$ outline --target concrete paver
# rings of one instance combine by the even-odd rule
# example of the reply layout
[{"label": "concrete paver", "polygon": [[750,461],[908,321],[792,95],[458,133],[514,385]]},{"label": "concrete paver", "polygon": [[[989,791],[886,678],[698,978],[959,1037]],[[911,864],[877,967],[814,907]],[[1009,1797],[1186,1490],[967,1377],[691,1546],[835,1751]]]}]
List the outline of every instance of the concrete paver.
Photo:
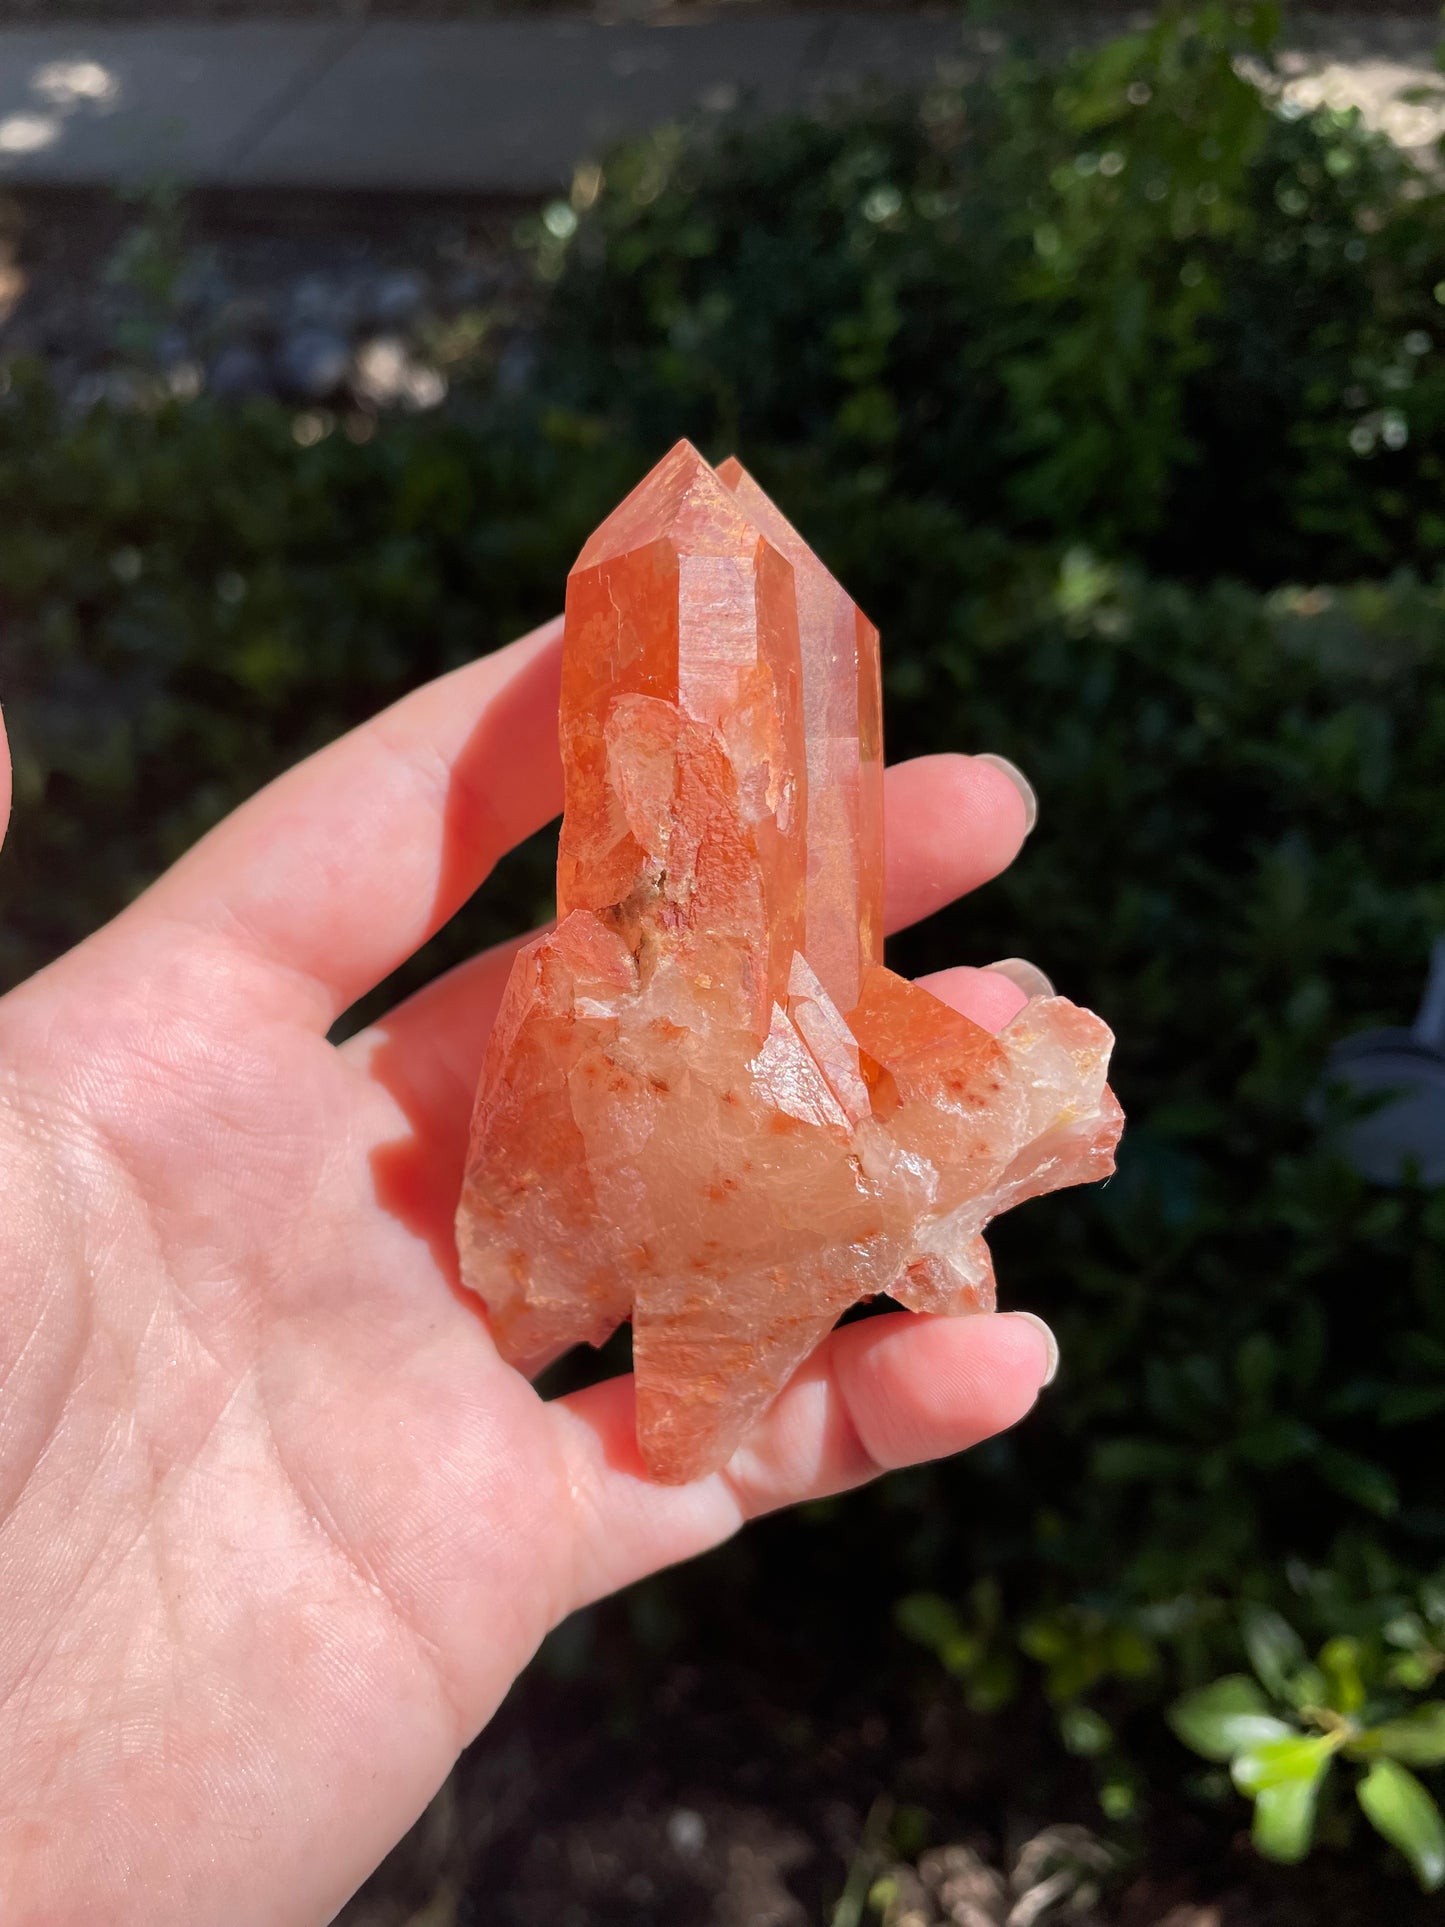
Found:
[{"label": "concrete paver", "polygon": [[0,32],[0,181],[89,184],[172,176],[190,183],[222,180],[254,129],[266,125],[357,32],[353,26],[278,24],[261,30],[249,25],[64,28]]},{"label": "concrete paver", "polygon": [[[607,24],[590,17],[549,14],[454,23],[354,22],[312,25],[257,22],[0,30],[0,183],[111,185],[167,177],[191,186],[522,193],[553,191],[613,141],[673,118],[753,102],[764,112],[803,107],[840,91],[920,83],[943,63],[973,66],[992,52],[989,36],[944,9],[932,13],[728,12],[666,24]],[[1432,22],[1323,16],[1292,23],[1296,49],[1283,64],[1300,105],[1354,102],[1403,144],[1419,150],[1445,126],[1445,98],[1430,57],[1437,33]],[[1400,99],[1423,85],[1438,90],[1428,103]]]},{"label": "concrete paver", "polygon": [[471,189],[542,190],[566,182],[578,160],[671,118],[750,99],[771,112],[803,104],[803,72],[820,26],[805,15],[755,22],[730,17],[668,27],[605,25],[579,19],[498,20],[464,24],[375,23],[324,73],[292,110],[237,162],[233,178],[247,185],[276,185],[307,179],[345,188]]},{"label": "concrete paver", "polygon": [[952,16],[921,14],[910,15],[842,14],[828,18],[806,81],[812,97],[918,84],[941,66],[966,62],[970,66],[1000,43],[998,37],[967,28],[960,13]]}]

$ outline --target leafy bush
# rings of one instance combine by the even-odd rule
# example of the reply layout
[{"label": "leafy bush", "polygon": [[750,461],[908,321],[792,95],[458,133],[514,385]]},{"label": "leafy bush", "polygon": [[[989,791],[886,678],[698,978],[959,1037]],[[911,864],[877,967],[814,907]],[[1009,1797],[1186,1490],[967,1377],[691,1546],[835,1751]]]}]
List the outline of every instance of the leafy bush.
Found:
[{"label": "leafy bush", "polygon": [[578,180],[574,209],[559,206],[537,232],[542,269],[556,280],[548,384],[653,446],[683,429],[705,446],[734,445],[886,504],[902,496],[1009,539],[1080,541],[1190,578],[1341,579],[1408,560],[1430,568],[1445,554],[1445,519],[1439,511],[1445,376],[1436,366],[1445,242],[1441,203],[1391,145],[1350,114],[1278,112],[1240,64],[1258,69],[1274,28],[1272,8],[1205,5],[1055,69],[1022,56],[964,88],[815,121],[732,128],[713,140],[661,135]]},{"label": "leafy bush", "polygon": [[[1400,1691],[1409,1661],[1384,1666],[1360,1641],[1342,1635],[1327,1641],[1312,1664],[1296,1632],[1280,1615],[1257,1607],[1245,1617],[1244,1636],[1256,1677],[1231,1674],[1185,1697],[1171,1709],[1170,1720],[1183,1743],[1209,1760],[1226,1762],[1236,1787],[1254,1802],[1254,1841],[1269,1857],[1289,1864],[1305,1857],[1313,1837],[1320,1799],[1336,1756],[1363,1769],[1354,1784],[1357,1801],[1372,1827],[1406,1856],[1424,1890],[1445,1886],[1445,1822],[1433,1798],[1408,1769],[1445,1764],[1445,1700],[1405,1701]],[[1445,1597],[1433,1598],[1434,1620],[1445,1623]]]},{"label": "leafy bush", "polygon": [[[583,461],[561,441],[521,428],[413,421],[358,446],[336,430],[312,446],[298,442],[287,410],[258,404],[237,413],[203,404],[69,417],[41,379],[20,370],[0,411],[0,588],[5,624],[6,701],[16,763],[16,815],[0,878],[0,980],[15,981],[113,912],[197,835],[267,777],[402,692],[556,612],[570,553],[636,473],[635,459],[591,448]],[[489,941],[549,909],[548,862],[533,851],[503,896],[448,939],[450,946]]]},{"label": "leafy bush", "polygon": [[[1006,1301],[1040,1309],[1060,1331],[1066,1372],[1030,1424],[958,1465],[922,1471],[733,1553],[719,1597],[825,1602],[851,1655],[876,1631],[861,1574],[881,1543],[903,1621],[985,1709],[1027,1688],[1053,1709],[1064,1745],[1094,1763],[1107,1812],[1121,1819],[1147,1798],[1147,1774],[1188,1774],[1159,1710],[1241,1660],[1240,1609],[1282,1611],[1313,1643],[1351,1639],[1404,1690],[1429,1690],[1445,1660],[1426,1602],[1445,1557],[1445,1193],[1371,1188],[1334,1156],[1313,1104],[1330,1044],[1357,1028],[1409,1019],[1445,909],[1445,588],[1436,583],[1445,375],[1434,372],[1445,206],[1353,119],[1280,116],[1239,72],[1235,15],[1209,9],[1050,73],[1023,59],[964,91],[811,123],[647,142],[585,178],[537,243],[551,290],[537,394],[505,403],[483,393],[449,421],[392,421],[363,446],[337,430],[303,447],[284,411],[193,406],[73,417],[19,373],[0,407],[0,582],[18,811],[0,878],[0,971],[12,979],[82,933],[267,773],[415,682],[551,613],[583,532],[682,430],[718,457],[737,445],[884,627],[892,753],[984,747],[1016,756],[1043,793],[1042,823],[1014,873],[896,947],[901,968],[1026,953],[1118,1027],[1117,1083],[1132,1122],[1114,1183],[1029,1206],[993,1234]],[[411,975],[546,909],[546,855],[534,848]]]}]

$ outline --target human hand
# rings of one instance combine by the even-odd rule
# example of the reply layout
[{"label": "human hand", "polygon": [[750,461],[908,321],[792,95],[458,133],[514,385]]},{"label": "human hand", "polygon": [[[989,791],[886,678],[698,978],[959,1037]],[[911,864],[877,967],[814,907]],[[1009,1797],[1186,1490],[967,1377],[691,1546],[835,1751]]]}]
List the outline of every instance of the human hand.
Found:
[{"label": "human hand", "polygon": [[[685,1488],[648,1484],[636,1459],[628,1378],[547,1403],[495,1354],[480,1305],[458,1287],[451,1225],[479,1062],[515,944],[467,962],[340,1047],[326,1041],[330,1024],[450,917],[501,854],[561,808],[557,729],[559,622],[413,695],[275,782],[223,823],[115,921],[0,1002],[0,1920],[30,1927],[222,1927],[324,1922],[414,1819],[551,1627],[582,1604],[722,1541],[752,1516],[973,1444],[1022,1417],[1051,1369],[1052,1342],[1030,1318],[878,1316],[833,1333],[724,1472]],[[889,772],[888,914],[895,928],[1002,870],[1026,834],[1025,802],[1004,772],[980,759],[935,756]],[[996,1029],[1024,1002],[1003,975],[962,969],[929,981],[939,995]]]}]

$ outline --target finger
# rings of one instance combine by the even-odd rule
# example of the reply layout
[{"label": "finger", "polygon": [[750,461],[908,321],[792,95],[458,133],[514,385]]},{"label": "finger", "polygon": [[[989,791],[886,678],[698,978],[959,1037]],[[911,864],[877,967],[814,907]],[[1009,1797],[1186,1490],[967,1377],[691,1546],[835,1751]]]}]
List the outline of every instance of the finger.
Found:
[{"label": "finger", "polygon": [[[387,1085],[435,1158],[456,1164],[459,1181],[462,1150],[488,1039],[517,951],[541,933],[535,931],[493,947],[445,973],[342,1046],[343,1055]],[[941,1000],[990,1031],[1000,1031],[1028,1000],[1014,983],[990,970],[960,966],[920,978],[919,982]]]},{"label": "finger", "polygon": [[1057,1361],[1053,1340],[1037,1319],[1013,1314],[943,1319],[900,1313],[857,1322],[834,1332],[800,1371],[725,1470],[688,1487],[663,1487],[648,1481],[635,1442],[633,1380],[621,1377],[557,1401],[547,1408],[563,1451],[576,1510],[572,1563],[562,1597],[568,1611],[721,1542],[747,1520],[772,1510],[846,1490],[886,1471],[957,1453],[1009,1427],[1028,1413]]},{"label": "finger", "polygon": [[[341,1051],[373,1085],[385,1091],[407,1125],[404,1137],[397,1138],[391,1106],[377,1128],[387,1146],[385,1155],[373,1154],[372,1167],[379,1194],[393,1210],[404,1205],[404,1215],[450,1257],[451,1225],[463,1174],[476,1088],[491,1027],[518,950],[538,933],[496,946],[461,965],[418,992],[378,1024],[348,1040]],[[989,971],[959,968],[921,980],[946,1002],[989,1029],[1000,1029],[1026,1000],[1013,983]]]},{"label": "finger", "polygon": [[[906,762],[888,769],[886,802],[888,883],[886,901],[890,932],[988,880],[1011,861],[1026,835],[1025,807],[1016,786],[992,764],[960,755],[937,755]],[[513,942],[468,961],[399,1005],[377,1026],[349,1041],[352,1056],[373,1056],[380,1032],[390,1041],[392,1062],[415,1056],[415,1088],[432,1082],[439,1129],[457,1114],[457,1093],[474,1090],[491,1025],[506,979],[506,969],[519,944]],[[936,995],[989,1029],[1000,1029],[1026,1000],[1004,980],[977,969],[957,969],[922,980]]]},{"label": "finger", "polygon": [[[445,1271],[452,1271],[452,1225],[462,1181],[477,1082],[491,1027],[518,950],[538,932],[492,948],[434,981],[378,1024],[348,1040],[341,1052],[387,1101],[375,1126],[379,1140],[370,1160],[378,1199],[430,1240]],[[960,968],[920,980],[945,1002],[992,1030],[1000,1029],[1027,999],[1014,984],[990,971]],[[398,1111],[406,1128],[400,1137],[396,1131]]]},{"label": "finger", "polygon": [[131,915],[162,914],[210,930],[247,948],[296,982],[304,1013],[326,1024],[411,954],[473,893],[501,854],[553,817],[562,805],[562,776],[557,740],[561,619],[417,691],[280,777],[219,825],[138,901]]},{"label": "finger", "polygon": [[0,711],[0,846],[4,841],[10,813],[12,790],[11,761],[3,715]]},{"label": "finger", "polygon": [[888,769],[885,802],[885,921],[890,932],[904,928],[996,877],[1014,860],[1031,826],[1030,806],[1018,786],[995,761],[956,753],[920,757]]},{"label": "finger", "polygon": [[[514,956],[527,937],[496,947],[450,971],[345,1045],[346,1055],[367,1067],[401,1104],[422,1151],[434,1158],[437,1172],[458,1172],[487,1041]],[[905,879],[902,888],[888,892],[888,909],[921,916],[1005,866],[1024,840],[1025,819],[1018,789],[992,765],[964,755],[930,755],[888,770],[888,864]],[[999,1031],[1026,1001],[1022,991],[986,969],[953,969],[922,979],[934,995],[991,1031]],[[966,832],[947,831],[962,822]]]},{"label": "finger", "polygon": [[941,1001],[991,1032],[999,1032],[1028,1002],[1028,996],[1015,982],[991,969],[958,966],[921,977],[917,981]]}]

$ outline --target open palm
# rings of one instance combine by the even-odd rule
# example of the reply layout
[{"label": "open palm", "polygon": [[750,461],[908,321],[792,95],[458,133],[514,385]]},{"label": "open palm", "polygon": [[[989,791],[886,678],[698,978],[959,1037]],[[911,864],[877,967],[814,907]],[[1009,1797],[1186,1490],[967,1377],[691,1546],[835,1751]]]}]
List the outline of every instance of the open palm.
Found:
[{"label": "open palm", "polygon": [[[503,851],[557,812],[562,785],[555,741],[560,625],[554,624],[406,700],[269,787],[212,833],[121,917],[0,1003],[0,1916],[16,1923],[272,1924],[324,1922],[417,1814],[552,1625],[581,1603],[721,1541],[751,1515],[970,1444],[1021,1417],[1048,1373],[1049,1343],[1035,1322],[1015,1317],[938,1321],[893,1314],[835,1332],[724,1473],[683,1489],[651,1486],[635,1458],[629,1379],[547,1404],[494,1353],[481,1307],[458,1289],[450,1234],[473,1088],[512,948],[467,963],[340,1048],[327,1028],[455,911]],[[889,913],[896,927],[986,879],[1014,856],[1026,830],[1024,801],[1007,775],[981,759],[940,756],[890,772]],[[937,992],[996,1028],[1024,999],[1002,975],[961,969],[933,981]]]}]

